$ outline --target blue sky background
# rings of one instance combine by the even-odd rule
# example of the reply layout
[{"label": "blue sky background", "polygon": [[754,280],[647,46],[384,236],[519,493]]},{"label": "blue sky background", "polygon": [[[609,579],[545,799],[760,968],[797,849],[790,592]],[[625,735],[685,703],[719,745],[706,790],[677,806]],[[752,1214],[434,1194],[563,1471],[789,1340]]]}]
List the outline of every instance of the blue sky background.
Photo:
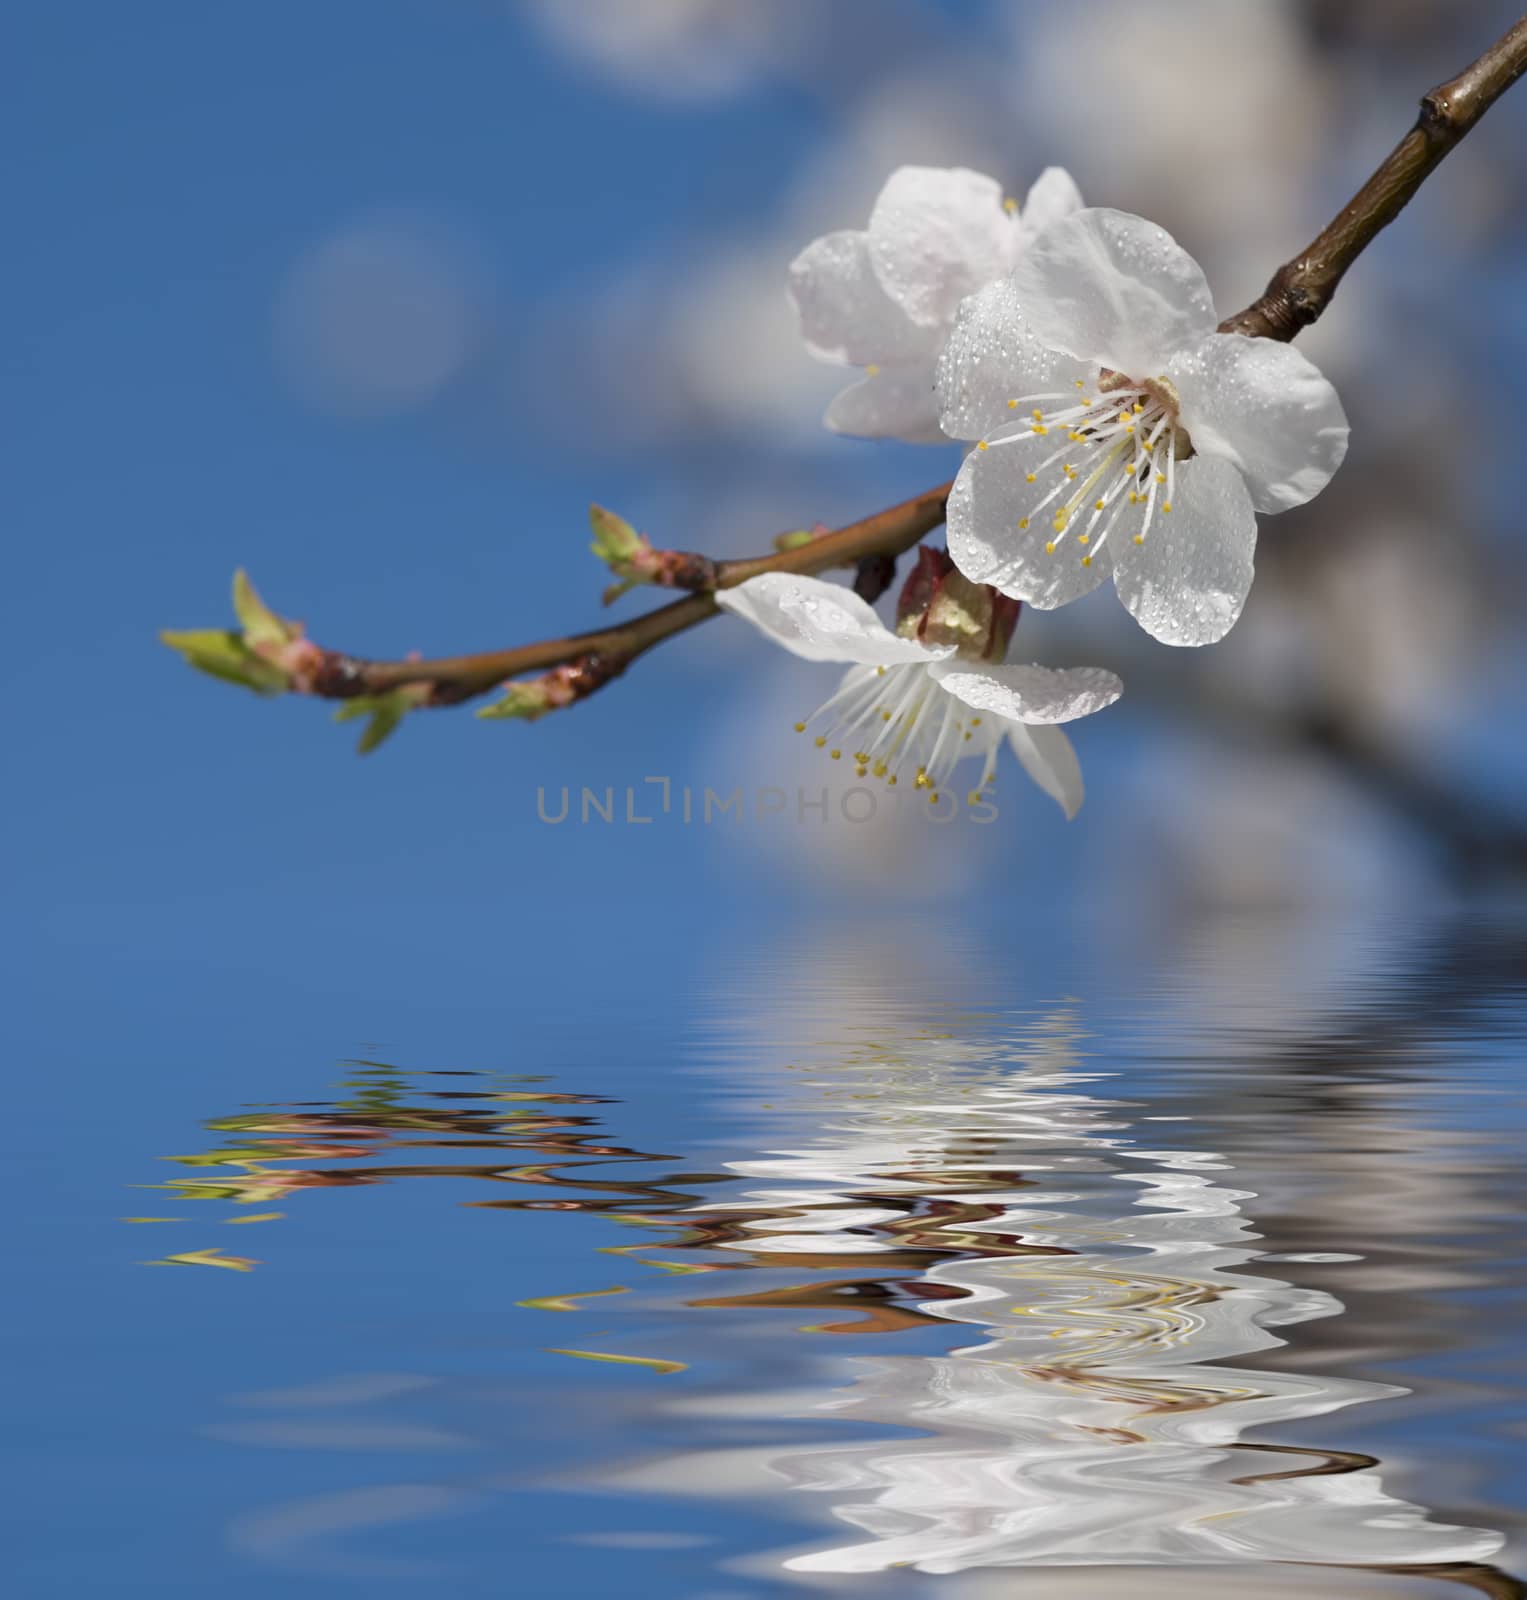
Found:
[{"label": "blue sky background", "polygon": [[[158,626],[222,625],[230,571],[247,564],[271,601],[345,647],[380,654],[489,646],[594,622],[601,575],[586,551],[584,505],[596,495],[639,516],[697,450],[635,460],[616,450],[550,454],[512,415],[490,431],[459,397],[424,414],[359,423],[316,418],[295,399],[272,355],[272,312],[289,265],[338,218],[374,212],[418,213],[469,229],[491,276],[499,338],[510,348],[527,336],[537,300],[565,275],[676,232],[675,217],[702,207],[708,225],[729,228],[789,166],[791,147],[821,136],[822,111],[779,89],[698,113],[650,106],[566,68],[523,21],[487,5],[332,7],[299,14],[167,4],[142,11],[24,7],[11,16],[6,126],[13,239],[2,269],[13,317],[4,401],[13,642],[8,688],[18,785],[11,869],[32,999],[69,1012],[82,967],[94,972],[87,1028],[103,1041],[191,971],[238,994],[253,980],[370,987],[448,943],[465,993],[574,939],[592,912],[644,904],[643,933],[613,966],[650,959],[670,924],[739,914],[723,852],[676,828],[553,831],[535,823],[535,785],[639,782],[648,772],[747,782],[748,772],[697,773],[697,729],[719,716],[751,717],[743,677],[758,661],[738,648],[718,675],[712,637],[683,640],[575,717],[527,728],[474,725],[465,715],[421,718],[381,757],[361,762],[316,705],[266,705],[188,673],[153,640]],[[892,501],[938,477],[915,452],[885,450],[840,469],[831,507],[806,497],[799,519]],[[802,881],[746,877],[750,914],[811,892]],[[1060,838],[1060,823],[1029,805],[1025,819]],[[741,530],[741,549],[774,530]]]},{"label": "blue sky background", "polygon": [[[712,627],[667,648],[578,713],[535,726],[475,726],[464,714],[418,717],[382,756],[358,762],[319,706],[260,703],[180,670],[153,631],[223,623],[230,570],[246,564],[277,608],[305,618],[319,639],[377,655],[495,645],[593,623],[600,576],[587,554],[582,508],[597,497],[652,529],[696,524],[715,549],[754,550],[779,526],[848,517],[923,487],[948,471],[947,453],[817,438],[808,405],[792,431],[727,424],[641,441],[643,350],[614,344],[606,359],[637,383],[626,417],[597,413],[556,361],[593,318],[597,276],[636,260],[670,294],[696,271],[696,238],[744,231],[850,122],[848,111],[896,51],[957,52],[1007,38],[1012,7],[878,7],[880,49],[834,35],[834,91],[763,72],[728,99],[656,101],[568,59],[515,7],[462,3],[303,9],[17,7],[7,23],[8,202],[5,514],[12,558],[8,700],[15,771],[12,878],[38,994],[62,1004],[73,986],[56,953],[248,972],[248,962],[345,981],[347,954],[385,929],[391,962],[407,966],[449,941],[466,977],[528,960],[576,931],[593,906],[644,904],[644,954],[669,919],[788,915],[839,881],[672,827],[548,830],[533,816],[536,785],[635,783],[650,772],[703,784],[770,783],[798,757],[774,732],[826,693],[818,674],[789,675],[757,644]],[[338,226],[397,216],[468,241],[479,339],[453,384],[403,414],[342,418],[307,405],[283,368],[273,328],[293,265]],[[1034,898],[1065,900],[1108,834],[1120,769],[1154,725],[1130,704],[1077,730],[1095,801],[1069,829],[1040,798],[1009,783],[1009,822],[983,836],[956,881],[1019,870]],[[1344,293],[1395,296],[1447,212],[1422,200]],[[1510,320],[1521,296],[1489,276],[1516,236],[1494,234],[1475,283],[1441,297],[1452,320],[1480,294]],[[1456,158],[1458,189],[1496,178],[1520,108]],[[753,483],[758,521],[729,520],[719,484]],[[1450,62],[1495,19],[1482,5],[1459,17]],[[1102,614],[1096,659],[1118,665],[1125,621]],[[1173,753],[1130,780],[1175,785]],[[140,1004],[144,988],[106,980],[111,1004]],[[718,730],[741,729],[753,743],[717,753]],[[1408,113],[1403,98],[1378,120],[1395,129]],[[1056,155],[1019,123],[1026,151]],[[1168,689],[1184,703],[1197,691],[1186,676]],[[755,686],[786,683],[777,707]],[[1167,652],[1169,672],[1199,667]]]}]

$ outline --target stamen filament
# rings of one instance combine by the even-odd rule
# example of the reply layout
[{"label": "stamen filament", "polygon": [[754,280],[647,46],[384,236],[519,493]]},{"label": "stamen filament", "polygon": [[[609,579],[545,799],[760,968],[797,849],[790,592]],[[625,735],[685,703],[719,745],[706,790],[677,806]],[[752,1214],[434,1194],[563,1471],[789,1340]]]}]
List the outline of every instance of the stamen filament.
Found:
[{"label": "stamen filament", "polygon": [[851,755],[856,777],[874,776],[895,787],[904,772],[912,771],[916,788],[937,795],[947,786],[957,765],[966,755],[983,757],[982,790],[989,784],[1003,730],[1001,720],[967,716],[967,708],[936,681],[921,662],[883,668],[861,667],[851,669],[836,692],[798,728],[821,722],[827,725],[813,742],[836,760]]},{"label": "stamen filament", "polygon": [[[1090,399],[1086,380],[1077,379],[1078,395],[1043,393],[1017,397],[1009,403],[1011,410],[1032,405],[1032,422],[982,442],[982,449],[1030,440],[1064,428],[1066,441],[1025,471],[1026,482],[1037,486],[1034,501],[1022,507],[1017,530],[1026,532],[1039,514],[1055,507],[1048,520],[1053,531],[1044,548],[1054,554],[1058,535],[1072,530],[1084,550],[1083,563],[1089,566],[1117,528],[1140,516],[1134,542],[1143,543],[1158,516],[1173,510],[1177,459],[1181,446],[1176,409],[1161,385],[1122,380]],[[1042,480],[1059,465],[1059,482],[1046,486]],[[1047,413],[1040,402],[1071,401]]]}]

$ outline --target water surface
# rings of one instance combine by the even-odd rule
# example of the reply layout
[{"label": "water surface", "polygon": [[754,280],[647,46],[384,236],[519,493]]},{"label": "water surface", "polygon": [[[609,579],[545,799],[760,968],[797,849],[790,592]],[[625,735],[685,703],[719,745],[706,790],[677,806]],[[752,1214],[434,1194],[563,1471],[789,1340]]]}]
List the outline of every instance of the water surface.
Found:
[{"label": "water surface", "polygon": [[378,1042],[339,1063],[301,1050],[224,1103],[166,1106],[159,1145],[115,1144],[115,1319],[47,1332],[78,1351],[78,1386],[24,1398],[23,1593],[52,1596],[101,1585],[105,1559],[117,1592],[449,1595],[619,1593],[712,1600],[793,1592],[929,1595],[1520,1594],[1524,1446],[1521,1051],[1527,1032],[1517,925],[1473,917],[1434,930],[1303,944],[1248,927],[1183,942],[1168,968],[1100,983],[1085,951],[1059,981],[1003,973],[977,950],[861,940],[751,951],[618,1029],[595,1017],[518,1027],[496,1066],[398,1058]]}]

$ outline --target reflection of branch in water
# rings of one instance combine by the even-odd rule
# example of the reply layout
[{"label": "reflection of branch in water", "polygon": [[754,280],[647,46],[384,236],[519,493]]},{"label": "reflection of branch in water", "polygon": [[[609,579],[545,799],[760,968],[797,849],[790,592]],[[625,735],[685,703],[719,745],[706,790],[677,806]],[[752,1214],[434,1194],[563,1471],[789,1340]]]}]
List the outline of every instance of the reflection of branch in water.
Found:
[{"label": "reflection of branch in water", "polygon": [[[589,1213],[662,1234],[663,1239],[606,1249],[661,1270],[678,1271],[676,1264],[644,1259],[648,1251],[665,1248],[710,1258],[682,1264],[687,1273],[783,1268],[787,1262],[761,1238],[759,1208],[704,1201],[704,1190],[736,1181],[735,1173],[677,1172],[646,1183],[601,1169],[676,1163],[679,1158],[608,1141],[596,1116],[559,1109],[607,1104],[601,1097],[530,1088],[443,1091],[424,1087],[440,1076],[472,1077],[468,1074],[408,1073],[381,1063],[355,1063],[347,1097],[329,1104],[266,1108],[208,1121],[208,1128],[234,1137],[224,1147],[175,1161],[218,1172],[217,1179],[175,1179],[165,1185],[184,1199],[207,1199],[248,1207],[311,1189],[351,1188],[428,1177],[466,1180],[530,1192],[460,1203],[476,1209]],[[804,1332],[889,1333],[940,1322],[915,1303],[965,1291],[935,1287],[918,1277],[942,1259],[965,1254],[1054,1253],[1051,1247],[1026,1246],[989,1229],[1004,1207],[958,1199],[960,1188],[1018,1187],[1029,1181],[1017,1172],[979,1162],[1001,1142],[978,1135],[957,1152],[970,1163],[964,1172],[889,1170],[879,1175],[883,1186],[834,1208],[815,1200],[808,1208],[775,1207],[766,1215],[778,1222],[873,1206],[880,1216],[855,1232],[877,1244],[871,1257],[839,1250],[791,1251],[787,1269],[807,1280],[745,1294],[685,1302],[702,1309],[815,1309],[860,1313],[854,1320],[819,1323]],[[544,1158],[511,1164],[425,1161],[373,1162],[377,1154],[443,1150],[506,1150]],[[344,1166],[284,1166],[316,1155],[343,1158]],[[840,1274],[827,1284],[816,1280],[820,1273]]]},{"label": "reflection of branch in water", "polygon": [[1380,1464],[1379,1458],[1356,1452],[1327,1450],[1268,1443],[1250,1444],[1235,1440],[1227,1448],[1267,1454],[1284,1454],[1314,1458],[1315,1464],[1279,1471],[1251,1475],[1230,1480],[1237,1485],[1249,1485],[1303,1477],[1340,1474],[1374,1468]]},{"label": "reflection of branch in water", "polygon": [[[1307,1560],[1304,1530],[1261,1550],[1256,1520],[1277,1512],[1277,1495],[1299,1488],[1298,1514],[1325,1521],[1364,1515],[1308,1493],[1312,1479],[1368,1484],[1356,1500],[1398,1523],[1389,1543],[1489,1538],[1425,1521],[1377,1487],[1374,1457],[1293,1446],[1251,1444],[1226,1435],[1280,1416],[1290,1419],[1387,1393],[1381,1387],[1224,1366],[1225,1356],[1278,1343],[1255,1333],[1264,1311],[1285,1322],[1341,1309],[1326,1296],[1279,1302],[1280,1282],[1229,1273],[1223,1267],[1256,1254],[1234,1201],[1190,1158],[1174,1171],[1170,1151],[1121,1167],[1117,1103],[1068,1092],[1076,1077],[1014,1070],[1011,1052],[967,1050],[941,1072],[934,1041],[915,1041],[917,1071],[898,1063],[895,1051],[858,1059],[832,1132],[809,1149],[733,1165],[727,1172],[673,1172],[634,1182],[630,1165],[678,1164],[679,1159],[612,1142],[589,1107],[609,1102],[539,1089],[430,1092],[430,1075],[366,1068],[373,1075],[361,1093],[332,1105],[265,1109],[209,1125],[232,1137],[224,1149],[187,1160],[253,1170],[202,1195],[245,1205],[260,1185],[367,1186],[416,1176],[456,1177],[521,1191],[464,1205],[510,1211],[580,1211],[661,1236],[605,1249],[663,1272],[783,1271],[790,1280],[738,1294],[684,1299],[692,1309],[774,1313],[829,1312],[797,1330],[812,1334],[898,1334],[915,1328],[976,1324],[994,1342],[939,1357],[888,1357],[882,1382],[863,1388],[850,1405],[926,1437],[864,1447],[877,1493],[876,1569],[898,1528],[940,1516],[938,1480],[915,1479],[928,1461],[956,1472],[950,1507],[967,1530],[989,1516],[1028,1515],[958,1465],[985,1448],[1035,1480],[1061,1512],[1123,1495],[1145,1527],[1179,1503],[1190,1527],[1211,1526],[1225,1495],[1252,1497],[1225,1511],[1243,1544],[1238,1560]],[[1515,1581],[1489,1567],[1462,1562],[1362,1564],[1366,1570],[1430,1576],[1498,1596],[1521,1596]],[[1164,1210],[1134,1210],[1115,1221],[1095,1210],[1056,1211],[1057,1183],[1117,1201],[1119,1178],[1129,1176]],[[1071,1435],[1085,1464],[1074,1485],[1032,1455],[1033,1427]],[[1013,1308],[1061,1347],[1015,1362],[1004,1354],[1023,1340],[1000,1321]],[[513,1163],[375,1161],[382,1152],[514,1151]],[[1232,1454],[1298,1455],[1300,1466],[1231,1477],[1212,1470]],[[270,1163],[339,1154],[347,1164],[290,1171]],[[914,1465],[913,1500],[897,1499],[898,1461]],[[828,1452],[839,1491],[854,1480],[840,1468],[860,1452]],[[741,1180],[788,1178],[791,1188],[739,1191]],[[539,1305],[579,1311],[573,1295],[544,1297]],[[1321,1565],[1346,1566],[1354,1551],[1330,1548]],[[915,1539],[898,1559],[925,1567]],[[998,1551],[954,1565],[1004,1564]],[[1150,1461],[1164,1450],[1173,1460],[1154,1474]]]},{"label": "reflection of branch in water", "polygon": [[1527,1584],[1494,1566],[1481,1563],[1448,1563],[1431,1565],[1366,1567],[1362,1570],[1379,1573],[1454,1584],[1477,1592],[1495,1600],[1527,1600]]},{"label": "reflection of branch in water", "polygon": [[[461,1072],[408,1074],[378,1063],[354,1063],[358,1073],[345,1086],[354,1093],[330,1105],[270,1108],[209,1120],[209,1129],[238,1137],[207,1153],[168,1158],[195,1169],[215,1171],[216,1177],[173,1179],[161,1186],[188,1200],[219,1200],[244,1205],[276,1199],[306,1189],[362,1186],[415,1177],[443,1177],[557,1188],[560,1198],[489,1202],[528,1208],[569,1205],[561,1193],[587,1191],[608,1197],[585,1208],[611,1209],[637,1199],[676,1207],[699,1197],[675,1187],[563,1177],[561,1168],[669,1161],[673,1158],[601,1142],[596,1117],[562,1112],[555,1108],[607,1104],[601,1097],[530,1089],[433,1090],[409,1081],[477,1076]],[[518,1166],[419,1162],[349,1165],[383,1153],[441,1149],[527,1152],[562,1160]],[[345,1166],[295,1167],[283,1164],[316,1157],[343,1158]],[[441,1106],[408,1103],[408,1094],[416,1100],[476,1103]],[[683,1179],[696,1184],[724,1180],[700,1173]]]}]

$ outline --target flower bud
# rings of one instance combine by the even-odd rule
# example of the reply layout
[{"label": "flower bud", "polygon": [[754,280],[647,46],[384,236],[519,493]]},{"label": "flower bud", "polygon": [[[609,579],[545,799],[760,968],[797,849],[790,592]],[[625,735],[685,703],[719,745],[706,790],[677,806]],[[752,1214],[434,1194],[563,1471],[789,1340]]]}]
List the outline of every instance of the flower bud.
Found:
[{"label": "flower bud", "polygon": [[931,647],[952,646],[960,657],[991,662],[1003,661],[1021,609],[1021,602],[1003,595],[991,586],[972,582],[957,570],[946,551],[922,545],[917,549],[917,563],[904,584],[897,606],[897,634]]}]

